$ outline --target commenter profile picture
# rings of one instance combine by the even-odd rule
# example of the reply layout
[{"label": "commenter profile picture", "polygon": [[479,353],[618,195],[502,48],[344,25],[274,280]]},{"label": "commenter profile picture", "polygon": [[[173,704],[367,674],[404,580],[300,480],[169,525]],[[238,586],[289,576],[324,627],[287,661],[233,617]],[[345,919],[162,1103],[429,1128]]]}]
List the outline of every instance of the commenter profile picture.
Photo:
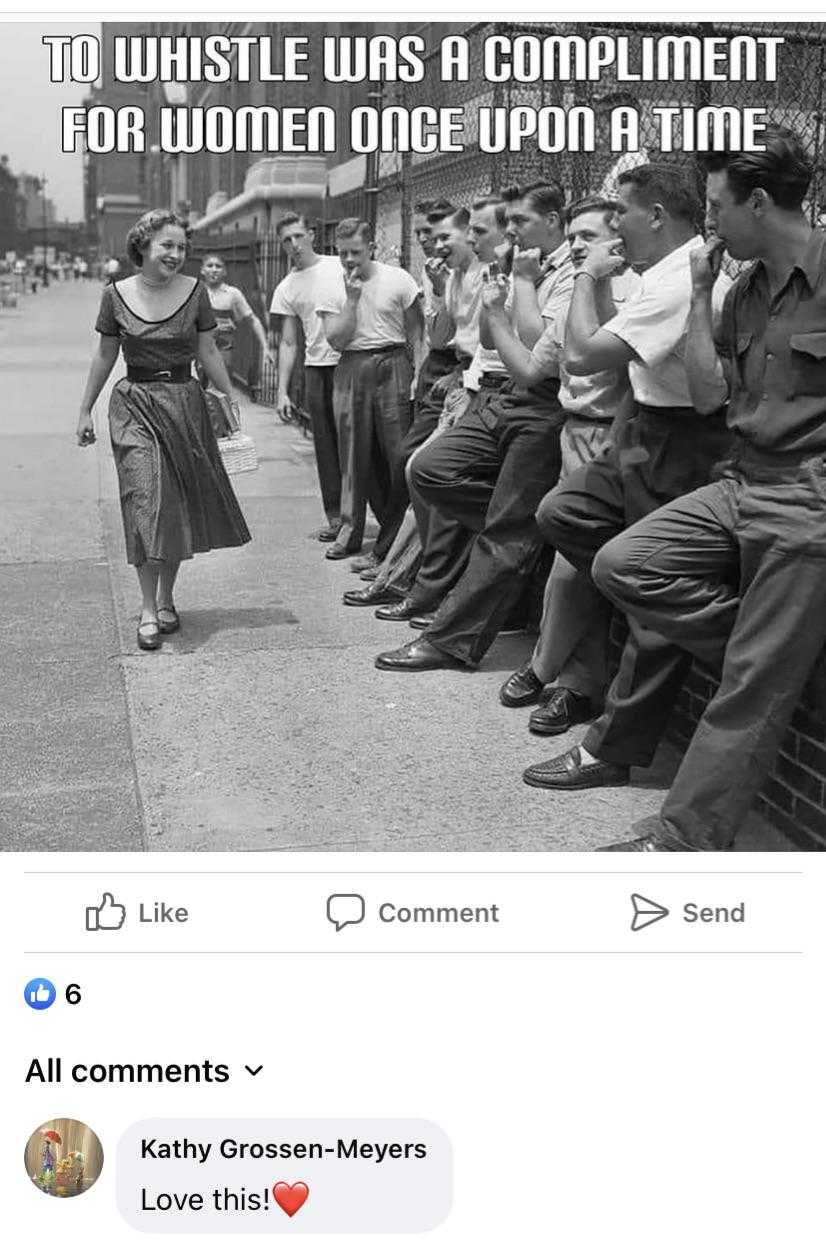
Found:
[{"label": "commenter profile picture", "polygon": [[25,1166],[30,1179],[37,1188],[46,1194],[60,1198],[67,1198],[83,1194],[94,1185],[101,1173],[104,1159],[102,1146],[95,1132],[83,1122],[72,1119],[54,1119],[39,1126],[28,1139],[25,1150]]}]

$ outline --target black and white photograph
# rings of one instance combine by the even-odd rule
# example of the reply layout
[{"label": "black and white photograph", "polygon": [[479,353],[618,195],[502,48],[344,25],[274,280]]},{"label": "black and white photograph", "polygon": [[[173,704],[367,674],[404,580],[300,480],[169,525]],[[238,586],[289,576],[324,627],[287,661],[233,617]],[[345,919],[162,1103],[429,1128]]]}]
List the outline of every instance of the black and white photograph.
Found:
[{"label": "black and white photograph", "polygon": [[826,28],[818,22],[66,22],[53,18],[3,24],[0,72],[0,849],[13,852],[806,852],[826,849]]}]

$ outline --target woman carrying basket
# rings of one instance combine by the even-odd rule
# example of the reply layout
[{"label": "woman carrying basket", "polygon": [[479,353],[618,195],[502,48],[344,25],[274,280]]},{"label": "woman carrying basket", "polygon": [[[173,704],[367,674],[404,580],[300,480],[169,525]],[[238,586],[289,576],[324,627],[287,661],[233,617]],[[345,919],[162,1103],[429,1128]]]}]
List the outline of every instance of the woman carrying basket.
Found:
[{"label": "woman carrying basket", "polygon": [[128,563],[135,564],[143,600],[137,635],[138,648],[153,650],[161,645],[161,635],[177,631],[180,625],[172,594],[180,562],[202,551],[245,544],[251,537],[220,457],[203,390],[190,369],[196,358],[211,383],[234,406],[231,383],[213,336],[216,321],[204,283],[181,273],[188,250],[183,222],[171,211],[160,209],[145,213],[127,234],[127,249],[138,272],[104,288],[96,326],[99,336],[81,406],[76,436],[81,447],[95,442],[92,410],[122,347],[128,374],[114,384],[109,407],[109,427],[118,475]]}]

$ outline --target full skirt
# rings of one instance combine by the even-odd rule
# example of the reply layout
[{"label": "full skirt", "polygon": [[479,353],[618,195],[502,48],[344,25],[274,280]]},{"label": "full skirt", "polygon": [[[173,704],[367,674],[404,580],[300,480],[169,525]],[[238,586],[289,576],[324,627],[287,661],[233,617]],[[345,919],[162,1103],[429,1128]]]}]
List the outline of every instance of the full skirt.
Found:
[{"label": "full skirt", "polygon": [[113,389],[109,409],[110,434],[119,481],[121,505],[128,562],[138,566],[149,560],[179,561],[191,558],[196,553],[244,544],[252,539],[220,456],[201,385],[194,379],[185,383],[119,381]]}]

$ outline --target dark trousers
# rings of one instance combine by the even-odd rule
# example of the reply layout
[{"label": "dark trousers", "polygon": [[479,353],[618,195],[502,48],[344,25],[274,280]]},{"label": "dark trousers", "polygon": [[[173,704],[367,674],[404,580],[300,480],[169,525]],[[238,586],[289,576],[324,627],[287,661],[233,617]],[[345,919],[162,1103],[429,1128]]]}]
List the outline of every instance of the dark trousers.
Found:
[{"label": "dark trousers", "polygon": [[686,649],[712,669],[723,670],[719,689],[704,712],[661,811],[662,837],[675,848],[718,850],[729,848],[771,766],[807,678],[826,640],[826,464],[822,456],[796,467],[755,461],[747,455],[720,479],[658,510],[606,545],[594,562],[593,576],[600,588],[632,617]]},{"label": "dark trousers", "polygon": [[341,500],[341,469],[339,459],[338,439],[333,402],[333,394],[335,366],[306,366],[304,377],[304,401],[311,420],[317,470],[324,511],[330,524],[339,523]]},{"label": "dark trousers", "polygon": [[418,493],[414,481],[410,490],[411,503],[416,518],[422,549],[421,559],[414,582],[408,594],[410,600],[421,612],[436,609],[458,582],[466,567],[475,534],[434,508]]},{"label": "dark trousers", "polygon": [[560,432],[564,417],[556,397],[557,383],[547,384],[543,393],[524,394],[508,388],[482,390],[478,400],[462,418],[416,457],[411,468],[415,490],[443,516],[471,536],[472,542],[466,568],[458,583],[442,603],[425,637],[437,648],[470,665],[480,662],[526,587],[544,545],[534,515],[540,500],[558,477],[561,465]]},{"label": "dark trousers", "polygon": [[[575,567],[589,571],[597,552],[629,525],[709,480],[713,465],[724,456],[730,442],[723,413],[702,417],[691,408],[657,409],[639,406],[619,432],[616,444],[590,464],[575,472],[545,498],[536,517],[543,535]],[[692,660],[685,649],[632,616],[618,671],[608,690],[604,712],[589,728],[582,745],[595,756],[617,764],[649,766]]]},{"label": "dark trousers", "polygon": [[335,370],[333,397],[342,475],[340,544],[355,552],[361,548],[368,500],[381,526],[386,519],[388,501],[404,468],[401,452],[402,441],[410,423],[410,390],[412,372],[405,347],[399,346],[383,350],[344,352]]},{"label": "dark trousers", "polygon": [[[429,351],[420,369],[414,401],[412,421],[402,441],[401,454],[403,467],[417,448],[422,445],[436,428],[443,404],[443,396],[431,394],[434,383],[458,368],[456,353],[451,349]],[[405,476],[403,472],[394,479],[392,494],[388,500],[386,518],[374,548],[374,553],[379,559],[383,559],[392,545],[410,501]]]}]

